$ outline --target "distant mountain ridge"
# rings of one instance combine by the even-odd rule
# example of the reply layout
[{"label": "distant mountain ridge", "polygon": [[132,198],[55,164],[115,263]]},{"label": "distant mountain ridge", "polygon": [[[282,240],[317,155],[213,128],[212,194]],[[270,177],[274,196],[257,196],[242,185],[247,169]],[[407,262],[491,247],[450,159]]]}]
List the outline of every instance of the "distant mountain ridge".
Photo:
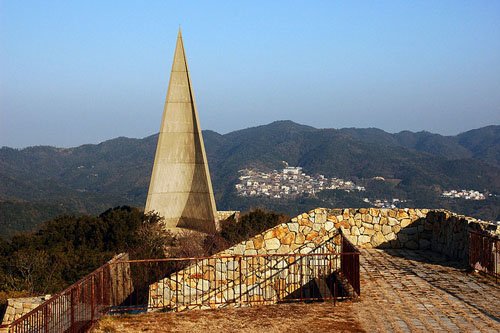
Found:
[{"label": "distant mountain ridge", "polygon": [[354,138],[366,142],[370,142],[392,146],[400,146],[411,149],[445,157],[450,159],[473,158],[483,161],[496,166],[500,166],[500,126],[495,125],[485,127],[468,131],[455,136],[444,136],[424,131],[418,132],[403,131],[395,134],[391,134],[375,128],[360,129],[352,128],[346,128],[339,130]]},{"label": "distant mountain ridge", "polygon": [[[392,134],[373,128],[318,129],[288,121],[277,121],[269,124],[236,131],[222,135],[213,131],[203,131],[208,160],[218,209],[244,209],[254,205],[260,205],[281,208],[280,204],[260,200],[254,201],[235,196],[234,185],[238,179],[238,170],[245,168],[256,168],[264,170],[281,169],[285,160],[291,165],[302,166],[308,174],[321,173],[328,177],[338,177],[364,182],[376,176],[398,180],[396,186],[376,190],[371,186],[373,194],[382,193],[408,197],[415,204],[441,204],[435,196],[439,189],[460,188],[474,189],[490,193],[500,193],[500,126],[490,126],[473,130],[454,136],[443,136],[426,132],[415,133],[407,131]],[[156,134],[142,139],[133,139],[121,137],[94,145],[90,144],[72,148],[59,148],[40,146],[16,149],[6,147],[0,148],[0,212],[24,205],[40,210],[40,204],[45,203],[60,213],[72,212],[98,213],[109,207],[124,204],[144,206],[158,137]],[[16,221],[12,221],[14,214],[0,214],[0,229],[2,225],[2,216],[8,215],[10,228],[15,230]],[[28,225],[32,223],[24,218],[21,224]],[[32,225],[40,222],[34,217]],[[333,204],[343,204],[337,201],[329,201]],[[39,216],[47,214],[31,214]]]}]

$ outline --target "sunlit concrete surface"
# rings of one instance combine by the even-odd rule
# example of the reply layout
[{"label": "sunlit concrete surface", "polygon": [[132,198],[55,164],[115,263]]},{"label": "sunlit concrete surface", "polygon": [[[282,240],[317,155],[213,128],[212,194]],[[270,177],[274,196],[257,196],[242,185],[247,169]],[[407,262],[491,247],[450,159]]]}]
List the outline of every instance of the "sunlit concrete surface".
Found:
[{"label": "sunlit concrete surface", "polygon": [[151,179],[146,203],[145,211],[156,211],[165,219],[164,223],[166,228],[175,232],[183,228],[209,232],[215,229],[216,209],[206,155],[194,97],[181,33],[179,29],[171,74],[162,121]]}]

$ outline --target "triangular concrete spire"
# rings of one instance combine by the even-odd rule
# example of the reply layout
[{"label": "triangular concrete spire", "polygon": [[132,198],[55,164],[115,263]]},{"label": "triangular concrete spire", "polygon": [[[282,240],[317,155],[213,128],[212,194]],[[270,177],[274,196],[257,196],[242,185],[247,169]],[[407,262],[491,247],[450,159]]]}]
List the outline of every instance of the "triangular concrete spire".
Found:
[{"label": "triangular concrete spire", "polygon": [[179,30],[170,79],[150,184],[148,194],[145,211],[156,211],[164,218],[166,227],[175,232],[181,228],[185,228],[208,232],[215,230],[216,208],[203,140],[190,78],[180,27]]}]

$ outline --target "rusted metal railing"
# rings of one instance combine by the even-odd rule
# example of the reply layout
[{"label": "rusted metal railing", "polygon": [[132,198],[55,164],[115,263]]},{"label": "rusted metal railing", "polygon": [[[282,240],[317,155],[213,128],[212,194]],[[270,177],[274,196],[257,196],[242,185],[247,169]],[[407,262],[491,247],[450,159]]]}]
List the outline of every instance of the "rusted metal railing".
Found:
[{"label": "rusted metal railing", "polygon": [[110,273],[110,263],[107,263],[82,279],[20,318],[9,324],[9,332],[84,332],[91,328],[93,323],[109,312],[112,300],[110,293],[111,282]]},{"label": "rusted metal railing", "polygon": [[[358,249],[343,235],[340,229],[341,237],[341,272],[344,277],[348,280],[354,291],[360,297],[360,272],[359,255],[360,253]],[[355,253],[358,255],[351,255],[351,253]]]},{"label": "rusted metal railing", "polygon": [[474,269],[479,271],[495,279],[496,284],[500,282],[500,238],[491,236],[486,234],[474,231],[470,231],[469,236],[469,266]]},{"label": "rusted metal railing", "polygon": [[30,312],[9,325],[9,332],[83,332],[89,330],[97,320],[108,313],[132,313],[157,309],[182,310],[188,308],[213,308],[231,304],[248,305],[295,301],[328,300],[335,302],[339,299],[349,297],[342,287],[346,281],[358,295],[360,294],[359,279],[359,251],[341,234],[313,248],[305,246],[298,251],[303,253],[262,255],[234,255],[197,258],[179,258],[136,260],[121,260],[109,262]]}]

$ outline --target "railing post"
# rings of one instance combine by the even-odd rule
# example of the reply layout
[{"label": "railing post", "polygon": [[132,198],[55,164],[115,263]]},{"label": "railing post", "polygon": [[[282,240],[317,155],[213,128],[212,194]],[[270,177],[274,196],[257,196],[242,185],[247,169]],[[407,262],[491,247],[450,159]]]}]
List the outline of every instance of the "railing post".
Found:
[{"label": "railing post", "polygon": [[95,318],[95,276],[93,273],[91,276],[91,322],[94,322]]},{"label": "railing post", "polygon": [[498,246],[500,243],[500,241],[496,241],[495,244],[495,278],[495,282],[498,283],[498,274],[499,276],[498,267],[498,255],[499,251]]},{"label": "railing post", "polygon": [[74,293],[75,289],[73,288],[72,287],[70,294],[70,316],[71,332],[73,333],[75,332],[74,321]]},{"label": "railing post", "polygon": [[43,316],[44,328],[45,332],[49,332],[48,327],[48,306],[45,306],[42,311]]},{"label": "railing post", "polygon": [[241,287],[242,281],[242,266],[241,268],[242,262],[242,257],[240,256],[238,257],[239,275],[239,292],[240,304],[242,304],[242,285]]}]

